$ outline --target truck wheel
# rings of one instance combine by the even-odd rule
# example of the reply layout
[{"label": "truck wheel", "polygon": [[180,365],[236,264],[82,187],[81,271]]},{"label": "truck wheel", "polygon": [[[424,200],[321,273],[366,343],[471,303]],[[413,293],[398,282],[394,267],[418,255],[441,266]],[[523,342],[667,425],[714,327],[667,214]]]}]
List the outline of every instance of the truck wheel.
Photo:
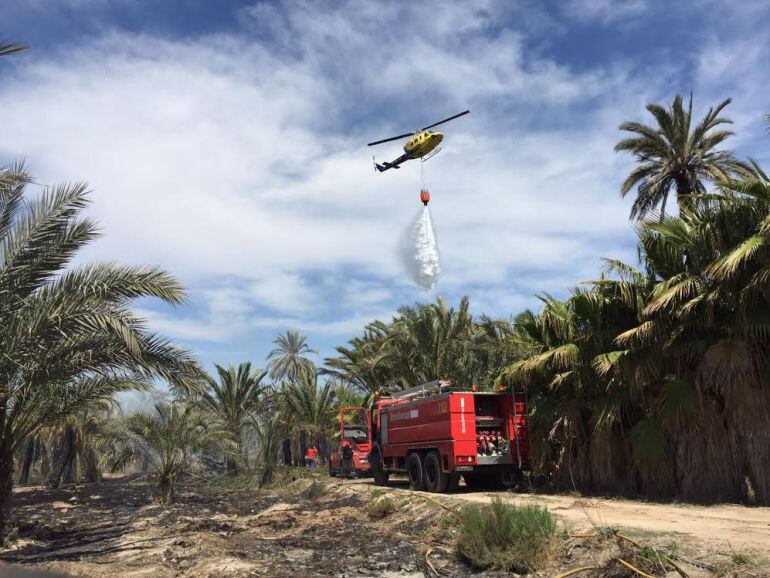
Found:
[{"label": "truck wheel", "polygon": [[424,490],[425,486],[423,472],[423,468],[422,461],[419,454],[415,452],[410,454],[407,459],[407,469],[410,486],[410,489],[415,490]]},{"label": "truck wheel", "polygon": [[435,493],[442,493],[446,491],[449,481],[449,474],[441,472],[440,454],[435,451],[430,451],[425,458],[423,476],[425,486],[427,491]]},{"label": "truck wheel", "polygon": [[389,477],[389,473],[384,470],[381,451],[379,447],[375,445],[371,452],[369,457],[372,474],[376,485],[385,486],[388,484]]}]

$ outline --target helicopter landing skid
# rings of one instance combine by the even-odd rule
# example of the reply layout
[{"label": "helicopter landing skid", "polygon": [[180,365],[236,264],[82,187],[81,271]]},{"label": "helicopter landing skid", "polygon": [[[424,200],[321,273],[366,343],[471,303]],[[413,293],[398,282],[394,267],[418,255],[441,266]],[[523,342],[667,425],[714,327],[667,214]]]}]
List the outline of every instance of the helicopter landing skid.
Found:
[{"label": "helicopter landing skid", "polygon": [[427,155],[423,157],[420,158],[423,163],[427,161],[437,155],[442,149],[441,147],[434,149],[432,152]]}]

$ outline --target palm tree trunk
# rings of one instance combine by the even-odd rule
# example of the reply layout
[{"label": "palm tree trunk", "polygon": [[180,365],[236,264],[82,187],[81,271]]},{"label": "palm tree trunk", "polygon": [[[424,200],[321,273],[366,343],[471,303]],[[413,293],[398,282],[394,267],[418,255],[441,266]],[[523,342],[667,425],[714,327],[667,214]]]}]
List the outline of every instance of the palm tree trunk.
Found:
[{"label": "palm tree trunk", "polygon": [[260,488],[268,485],[272,483],[274,479],[274,468],[270,459],[265,466],[259,485]]},{"label": "palm tree trunk", "polygon": [[70,468],[74,459],[75,449],[75,433],[73,428],[67,426],[62,434],[57,441],[56,447],[54,451],[51,466],[51,471],[48,482],[49,487],[55,489],[59,488],[65,473],[69,473]]},{"label": "palm tree trunk", "polygon": [[72,484],[77,482],[78,478],[78,471],[76,459],[77,454],[74,450],[69,457],[62,478],[62,483],[67,484]]},{"label": "palm tree trunk", "polygon": [[26,485],[28,482],[30,472],[35,455],[35,438],[29,438],[26,444],[22,466],[19,478],[19,485]]},{"label": "palm tree trunk", "polygon": [[13,452],[7,439],[0,440],[0,544],[4,544],[7,536],[11,513],[11,504],[13,485],[13,477],[14,469]]},{"label": "palm tree trunk", "polygon": [[83,453],[84,472],[84,478],[87,483],[95,483],[101,481],[102,477],[102,473],[99,467],[98,458],[94,447],[88,442]]},{"label": "palm tree trunk", "polygon": [[164,505],[172,503],[175,499],[175,485],[173,476],[169,475],[161,475],[158,482],[157,491],[159,501]]},{"label": "palm tree trunk", "polygon": [[689,183],[686,179],[676,179],[677,201],[680,209],[688,209],[692,208],[693,200],[687,196],[693,193]]},{"label": "palm tree trunk", "polygon": [[292,458],[291,443],[291,438],[286,438],[282,440],[282,457],[284,465],[290,466]]},{"label": "palm tree trunk", "polygon": [[305,458],[307,451],[307,435],[306,431],[302,430],[299,433],[299,455],[298,457],[299,465],[303,467],[306,465]]}]

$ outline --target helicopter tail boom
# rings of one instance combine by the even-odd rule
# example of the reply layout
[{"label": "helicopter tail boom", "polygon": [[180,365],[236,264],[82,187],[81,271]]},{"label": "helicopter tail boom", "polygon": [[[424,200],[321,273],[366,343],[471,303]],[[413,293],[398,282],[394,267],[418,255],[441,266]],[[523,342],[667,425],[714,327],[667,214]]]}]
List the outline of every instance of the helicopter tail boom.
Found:
[{"label": "helicopter tail boom", "polygon": [[407,155],[403,155],[391,162],[386,161],[381,164],[374,162],[375,168],[377,171],[382,172],[391,168],[396,169],[400,169],[399,165],[409,158]]}]

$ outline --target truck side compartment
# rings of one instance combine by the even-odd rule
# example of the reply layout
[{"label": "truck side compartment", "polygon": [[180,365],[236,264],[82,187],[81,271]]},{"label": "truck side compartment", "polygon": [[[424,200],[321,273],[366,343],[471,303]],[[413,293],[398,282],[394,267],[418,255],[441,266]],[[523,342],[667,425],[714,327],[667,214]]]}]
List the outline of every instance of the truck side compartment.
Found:
[{"label": "truck side compartment", "polygon": [[408,473],[411,487],[433,491],[443,491],[456,485],[461,474],[469,485],[495,485],[515,483],[522,471],[527,469],[529,452],[526,417],[526,396],[522,394],[459,391],[446,382],[433,382],[393,396],[380,398],[373,404],[371,418],[373,435],[370,462],[377,483],[386,482],[390,473]]}]

